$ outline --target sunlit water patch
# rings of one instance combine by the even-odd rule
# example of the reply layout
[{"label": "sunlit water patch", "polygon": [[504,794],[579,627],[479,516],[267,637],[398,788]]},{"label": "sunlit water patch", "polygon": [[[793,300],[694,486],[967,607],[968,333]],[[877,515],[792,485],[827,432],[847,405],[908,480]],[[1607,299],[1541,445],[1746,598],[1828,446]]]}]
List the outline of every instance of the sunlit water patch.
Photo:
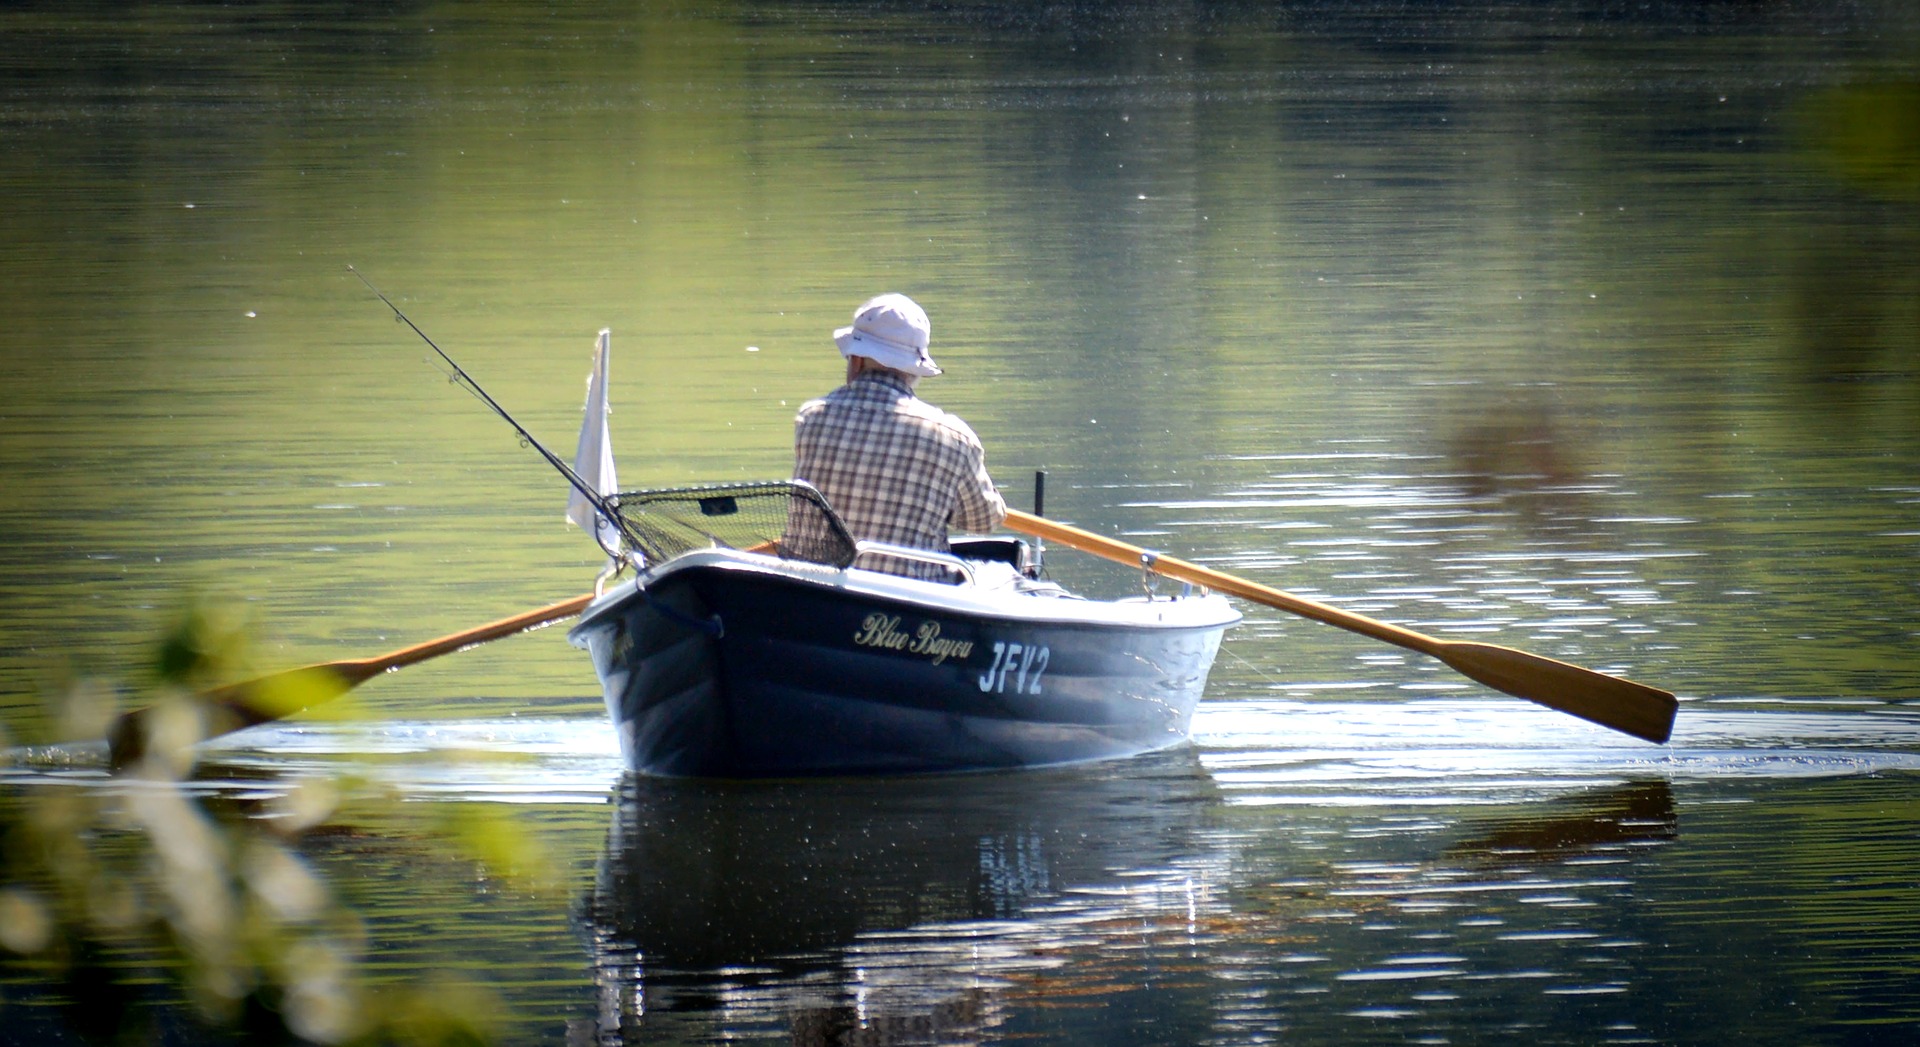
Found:
[{"label": "sunlit water patch", "polygon": [[[1759,711],[1683,705],[1669,745],[1651,745],[1515,699],[1433,698],[1416,702],[1258,699],[1202,702],[1195,715],[1193,750],[1230,803],[1432,805],[1526,802],[1594,785],[1657,778],[1671,782],[1832,776],[1920,771],[1920,712],[1881,703],[1875,711]],[[283,783],[314,775],[352,776],[416,798],[533,803],[603,803],[625,773],[612,731],[599,717],[513,717],[508,719],[356,722],[292,721],[252,728],[202,745],[196,789],[271,792]],[[11,784],[106,783],[104,745],[77,743],[11,750],[5,780]]]},{"label": "sunlit water patch", "polygon": [[507,720],[393,721],[369,724],[280,724],[256,729],[210,744],[205,756],[216,774],[225,769],[306,773],[352,773],[415,797],[530,803],[603,802],[621,767],[617,745],[605,720],[589,718],[516,718]]},{"label": "sunlit water patch", "polygon": [[1657,747],[1517,700],[1435,699],[1417,702],[1363,702],[1252,700],[1202,703],[1195,716],[1195,737],[1207,766],[1234,802],[1373,805],[1510,803],[1605,783],[1657,778],[1672,782],[1705,779],[1805,777],[1920,770],[1920,718],[1902,710],[1869,717],[1853,712],[1760,712],[1682,707],[1671,743]]}]

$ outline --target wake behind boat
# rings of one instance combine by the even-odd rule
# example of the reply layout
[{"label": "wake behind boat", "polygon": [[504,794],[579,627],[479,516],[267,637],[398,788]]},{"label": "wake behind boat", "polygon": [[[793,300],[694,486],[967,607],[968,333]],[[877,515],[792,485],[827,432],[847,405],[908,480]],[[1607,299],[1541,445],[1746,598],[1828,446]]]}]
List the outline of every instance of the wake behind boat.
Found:
[{"label": "wake behind boat", "polygon": [[[1084,600],[1034,576],[1025,542],[1003,537],[955,542],[955,556],[852,540],[817,490],[795,480],[769,483],[626,493],[607,500],[623,529],[651,554],[635,578],[599,595],[569,636],[590,651],[628,767],[647,775],[733,778],[968,771],[1074,763],[1150,752],[1183,743],[1224,630],[1242,617],[1219,595],[1142,596],[1114,601]],[[836,542],[801,559],[782,539],[802,514],[820,514]],[[923,581],[869,569],[884,556],[925,560],[947,566],[954,582]]]}]

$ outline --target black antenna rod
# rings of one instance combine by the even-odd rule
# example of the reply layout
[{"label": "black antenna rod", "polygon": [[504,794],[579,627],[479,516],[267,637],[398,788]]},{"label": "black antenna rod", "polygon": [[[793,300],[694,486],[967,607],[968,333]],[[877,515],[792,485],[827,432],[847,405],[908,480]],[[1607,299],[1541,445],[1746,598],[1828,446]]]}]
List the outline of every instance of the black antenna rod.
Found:
[{"label": "black antenna rod", "polygon": [[621,533],[631,550],[642,548],[620,515],[603,495],[593,489],[565,462],[546,448],[496,401],[454,360],[443,350],[383,293],[351,264],[346,267],[352,273],[393,312],[397,320],[405,324],[429,346],[452,370],[456,380],[475,394],[495,413],[513,427],[523,441],[534,449],[562,474],[571,486],[585,497],[601,517],[614,525]]}]

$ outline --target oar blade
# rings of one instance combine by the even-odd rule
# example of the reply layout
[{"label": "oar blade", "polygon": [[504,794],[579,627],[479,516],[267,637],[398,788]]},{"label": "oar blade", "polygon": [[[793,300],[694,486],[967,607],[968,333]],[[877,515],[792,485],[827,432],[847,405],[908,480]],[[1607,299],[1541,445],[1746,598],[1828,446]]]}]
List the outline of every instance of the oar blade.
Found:
[{"label": "oar blade", "polygon": [[[213,737],[279,719],[338,697],[370,676],[361,662],[345,661],[307,666],[217,688],[196,697],[204,716],[198,736],[180,740],[189,745],[205,737]],[[119,769],[139,760],[153,745],[155,733],[169,733],[157,726],[162,715],[153,708],[141,708],[122,715],[108,730],[109,765]]]},{"label": "oar blade", "polygon": [[1678,704],[1671,692],[1534,654],[1490,644],[1447,641],[1432,653],[1460,673],[1495,689],[1655,743],[1666,743],[1670,738]]},{"label": "oar blade", "polygon": [[[1495,645],[1447,641],[1300,597],[1243,578],[1156,554],[1151,570],[1435,657],[1466,676],[1501,691],[1655,743],[1667,742],[1678,705],[1673,693],[1562,662]],[[1140,564],[1143,549],[1015,510],[1009,510],[1006,522],[1011,529],[1050,540],[1121,563]]]},{"label": "oar blade", "polygon": [[207,693],[204,698],[211,704],[229,711],[237,726],[224,728],[234,730],[284,718],[339,697],[374,674],[364,670],[359,662],[344,661],[316,665],[275,673],[250,681],[229,685]]}]

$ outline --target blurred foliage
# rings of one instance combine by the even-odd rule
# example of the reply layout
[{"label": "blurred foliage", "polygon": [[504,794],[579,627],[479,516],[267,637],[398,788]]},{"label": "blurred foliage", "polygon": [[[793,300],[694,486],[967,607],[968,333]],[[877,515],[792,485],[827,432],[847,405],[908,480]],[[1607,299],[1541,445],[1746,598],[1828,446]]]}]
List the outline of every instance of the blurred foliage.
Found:
[{"label": "blurred foliage", "polygon": [[250,621],[232,608],[199,600],[189,602],[166,628],[155,650],[154,667],[161,682],[189,687],[210,687],[248,669],[246,653],[249,648]]},{"label": "blurred foliage", "polygon": [[[226,798],[192,778],[208,715],[200,690],[247,666],[246,621],[224,608],[195,603],[178,617],[155,646],[155,678],[137,691],[162,714],[148,717],[146,754],[122,773],[0,798],[0,977],[37,984],[60,1004],[60,1024],[85,1043],[130,1043],[162,1038],[184,1008],[211,1038],[229,1036],[247,1043],[392,1044],[467,1044],[492,1042],[498,1003],[481,989],[430,977],[424,984],[374,986],[363,974],[363,960],[374,943],[367,927],[302,852],[302,841],[315,832],[337,833],[349,800],[398,805],[362,783],[318,775],[287,783],[267,800]],[[418,837],[438,840],[489,875],[533,891],[551,887],[539,842],[491,805],[463,804],[423,820]],[[95,738],[114,720],[114,692],[94,682],[73,682],[55,697],[51,718],[68,738],[89,729]]]}]

